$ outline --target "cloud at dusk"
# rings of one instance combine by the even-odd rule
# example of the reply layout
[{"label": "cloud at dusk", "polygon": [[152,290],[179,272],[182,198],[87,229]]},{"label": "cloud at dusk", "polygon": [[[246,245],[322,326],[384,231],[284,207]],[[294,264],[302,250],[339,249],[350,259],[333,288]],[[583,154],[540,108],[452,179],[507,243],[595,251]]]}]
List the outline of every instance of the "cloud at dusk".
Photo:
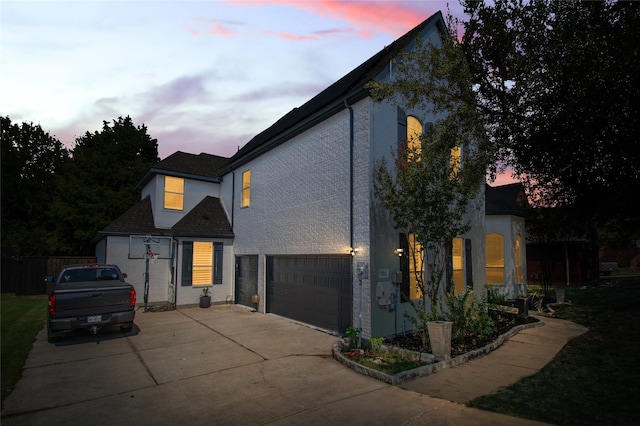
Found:
[{"label": "cloud at dusk", "polygon": [[104,122],[130,115],[136,126],[145,125],[150,136],[157,139],[160,157],[165,158],[177,150],[229,156],[292,109],[303,104],[410,29],[440,9],[446,14],[446,1],[243,0],[187,2],[174,0],[132,2],[99,0],[73,2],[73,8],[61,0],[51,0],[44,2],[3,2],[0,18],[0,112],[15,122],[35,122],[70,148],[78,136],[101,130]]},{"label": "cloud at dusk", "polygon": [[[423,5],[429,6],[429,2],[376,1],[323,0],[313,1],[287,0],[255,0],[248,3],[271,3],[296,8],[323,17],[346,21],[355,26],[360,37],[370,39],[377,32],[387,33],[397,38],[421,22],[437,10],[435,9],[431,12],[427,10],[421,10]],[[416,4],[421,5],[416,8]]]}]

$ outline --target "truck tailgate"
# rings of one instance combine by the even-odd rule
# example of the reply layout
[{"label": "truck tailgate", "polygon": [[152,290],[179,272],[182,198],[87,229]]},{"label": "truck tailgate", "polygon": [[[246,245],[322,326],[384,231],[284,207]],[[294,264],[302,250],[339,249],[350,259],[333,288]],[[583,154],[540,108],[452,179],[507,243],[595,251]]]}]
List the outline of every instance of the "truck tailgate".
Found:
[{"label": "truck tailgate", "polygon": [[118,283],[96,286],[94,282],[90,284],[94,287],[87,286],[88,283],[76,283],[72,285],[56,286],[53,291],[56,297],[56,312],[51,316],[64,316],[108,313],[122,311],[131,310],[135,307],[130,306],[130,285]]}]

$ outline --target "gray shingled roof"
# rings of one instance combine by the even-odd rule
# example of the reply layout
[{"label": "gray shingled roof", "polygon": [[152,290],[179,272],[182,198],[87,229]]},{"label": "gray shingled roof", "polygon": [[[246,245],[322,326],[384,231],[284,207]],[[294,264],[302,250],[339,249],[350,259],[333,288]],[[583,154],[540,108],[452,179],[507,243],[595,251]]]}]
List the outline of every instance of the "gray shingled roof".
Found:
[{"label": "gray shingled roof", "polygon": [[183,218],[170,229],[155,228],[153,217],[150,198],[146,197],[131,208],[101,231],[99,235],[130,235],[141,234],[179,236],[233,238],[234,235],[224,210],[218,198],[207,196]]},{"label": "gray shingled roof", "polygon": [[144,187],[155,175],[159,174],[213,182],[219,182],[219,170],[228,162],[229,158],[203,153],[197,155],[177,151],[163,160],[153,165],[137,185],[138,189]]},{"label": "gray shingled roof", "polygon": [[211,196],[207,196],[182,219],[172,227],[173,235],[182,237],[186,236],[211,237],[233,237],[234,235],[223,207],[219,199]]},{"label": "gray shingled roof", "polygon": [[166,234],[170,234],[170,230],[164,229],[159,229],[154,226],[150,197],[145,197],[133,206],[122,215],[105,227],[100,233],[102,235],[111,235],[152,234],[157,235]]},{"label": "gray shingled roof", "polygon": [[527,215],[526,208],[528,203],[524,191],[524,187],[520,182],[511,184],[494,187],[486,185],[485,198],[485,214],[490,215],[512,215],[524,217]]}]

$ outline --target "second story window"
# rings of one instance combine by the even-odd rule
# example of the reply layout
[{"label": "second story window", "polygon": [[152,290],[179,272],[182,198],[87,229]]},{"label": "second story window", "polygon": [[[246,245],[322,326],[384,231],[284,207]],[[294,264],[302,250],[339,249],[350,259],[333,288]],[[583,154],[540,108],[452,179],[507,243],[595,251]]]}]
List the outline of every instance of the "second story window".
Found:
[{"label": "second story window", "polygon": [[421,147],[422,125],[417,118],[412,116],[407,116],[407,153],[409,161],[413,161],[414,158],[419,160],[421,153]]},{"label": "second story window", "polygon": [[164,208],[174,210],[183,210],[184,202],[184,179],[170,176],[165,176],[164,189]]},{"label": "second story window", "polygon": [[250,170],[247,170],[242,173],[242,190],[241,203],[241,207],[249,207],[250,203]]},{"label": "second story window", "polygon": [[451,149],[451,153],[450,162],[452,170],[452,173],[454,176],[458,174],[460,170],[461,160],[461,151],[460,147],[455,147]]}]

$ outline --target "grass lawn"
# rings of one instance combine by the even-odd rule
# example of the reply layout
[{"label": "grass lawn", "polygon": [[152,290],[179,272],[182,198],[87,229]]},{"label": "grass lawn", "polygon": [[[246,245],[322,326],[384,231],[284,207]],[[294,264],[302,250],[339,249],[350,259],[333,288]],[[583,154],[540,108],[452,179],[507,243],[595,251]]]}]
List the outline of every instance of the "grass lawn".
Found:
[{"label": "grass lawn", "polygon": [[589,331],[569,342],[550,364],[537,373],[493,394],[480,397],[470,401],[467,405],[477,408],[559,425],[625,425],[640,424],[640,326],[640,277],[630,278],[611,278],[603,281],[597,286],[590,286],[582,289],[570,288],[566,290],[566,298],[572,303],[556,311],[556,317],[570,320],[588,327]]},{"label": "grass lawn", "polygon": [[38,332],[43,328],[47,313],[47,296],[15,296],[14,294],[2,293],[1,298],[0,324],[1,330],[1,396],[3,401],[9,394],[20,377],[26,358]]}]

